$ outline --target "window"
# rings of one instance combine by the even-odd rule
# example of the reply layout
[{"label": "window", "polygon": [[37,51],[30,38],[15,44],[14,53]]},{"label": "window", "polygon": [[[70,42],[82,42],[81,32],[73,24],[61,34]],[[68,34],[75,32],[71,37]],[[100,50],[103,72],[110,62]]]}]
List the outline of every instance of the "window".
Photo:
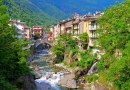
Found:
[{"label": "window", "polygon": [[95,39],[91,39],[91,43],[94,44]]}]

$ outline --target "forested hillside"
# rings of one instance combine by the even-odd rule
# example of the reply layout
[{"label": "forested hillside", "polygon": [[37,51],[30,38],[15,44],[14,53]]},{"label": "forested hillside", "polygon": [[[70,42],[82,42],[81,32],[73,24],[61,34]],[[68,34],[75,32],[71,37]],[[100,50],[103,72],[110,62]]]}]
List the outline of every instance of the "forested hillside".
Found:
[{"label": "forested hillside", "polygon": [[[7,6],[10,17],[11,18],[16,19],[20,19],[20,20],[25,22],[30,26],[37,25],[41,25],[45,28],[46,28],[55,23],[58,21],[65,19],[69,16],[73,17],[74,12],[80,13],[78,14],[83,15],[89,12],[95,13],[93,12],[100,10],[102,11],[103,9],[108,7],[109,5],[113,5],[115,2],[115,0],[104,1],[100,0],[81,0],[83,1],[79,0],[3,0],[4,4]],[[120,2],[124,0],[119,0]]]},{"label": "forested hillside", "polygon": [[[114,4],[116,1],[116,0],[108,0],[110,1],[106,0],[28,0],[30,1],[34,4],[39,7],[44,11],[45,10],[47,10],[46,14],[47,12],[50,16],[51,13],[49,12],[55,12],[53,13],[54,15],[52,16],[55,16],[57,12],[58,16],[61,17],[59,13],[58,15],[59,12],[59,11],[66,14],[67,15],[73,15],[74,12],[76,12],[80,14],[81,15],[85,14],[89,12],[95,13],[93,12],[101,10],[102,11],[105,9],[103,8],[108,8],[109,6]],[[117,0],[118,1],[120,2],[124,0]],[[63,13],[62,16],[64,17]],[[50,8],[51,7],[53,8]]]},{"label": "forested hillside", "polygon": [[47,27],[56,22],[58,20],[54,18],[45,13],[36,6],[32,4],[32,3],[27,0],[3,0],[4,4],[7,6],[10,17],[10,18],[17,19],[21,19],[19,20],[23,21],[27,23],[27,25],[31,26],[36,25],[42,25],[43,27]]},{"label": "forested hillside", "polygon": [[67,16],[68,13],[62,11],[58,8],[56,6],[52,5],[53,4],[49,2],[51,1],[45,0],[28,0],[31,2],[41,9],[43,11],[49,15],[55,18],[62,20],[68,17]]}]

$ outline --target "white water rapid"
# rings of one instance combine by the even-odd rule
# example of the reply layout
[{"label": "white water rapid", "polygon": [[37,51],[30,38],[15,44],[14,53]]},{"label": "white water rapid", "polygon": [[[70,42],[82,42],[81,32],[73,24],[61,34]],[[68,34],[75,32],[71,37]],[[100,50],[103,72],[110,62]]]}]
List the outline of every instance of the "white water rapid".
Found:
[{"label": "white water rapid", "polygon": [[40,79],[36,79],[35,82],[36,82],[37,90],[68,90],[68,89],[61,87],[57,85],[59,80],[63,79],[65,72],[62,70],[57,70],[52,67],[52,65],[51,65],[45,61],[46,60],[40,58],[41,56],[44,57],[45,55],[45,58],[48,53],[48,49],[44,49],[44,50],[37,52],[39,53],[35,56],[36,58],[32,63],[37,66],[38,70],[34,71],[37,73],[42,76],[41,77]]},{"label": "white water rapid", "polygon": [[97,67],[96,66],[97,62],[95,62],[91,67],[87,74],[88,75],[92,74],[98,71]]}]

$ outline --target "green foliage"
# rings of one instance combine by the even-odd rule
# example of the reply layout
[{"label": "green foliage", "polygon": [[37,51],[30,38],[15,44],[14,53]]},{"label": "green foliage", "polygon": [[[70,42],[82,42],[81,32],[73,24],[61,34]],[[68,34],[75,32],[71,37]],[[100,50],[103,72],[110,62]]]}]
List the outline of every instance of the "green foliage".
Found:
[{"label": "green foliage", "polygon": [[79,35],[79,38],[84,41],[88,41],[89,39],[89,37],[87,33],[86,32],[84,33]]},{"label": "green foliage", "polygon": [[17,87],[12,84],[8,82],[10,81],[5,80],[1,75],[0,78],[0,90],[19,90],[16,88]]},{"label": "green foliage", "polygon": [[57,59],[61,57],[63,61],[64,57],[64,52],[67,51],[72,51],[72,56],[79,53],[78,52],[77,40],[74,38],[69,34],[64,34],[58,37],[57,38],[57,42],[58,40],[57,44],[56,44],[52,47],[52,51],[57,57]]},{"label": "green foliage", "polygon": [[62,40],[62,44],[63,43],[65,48],[68,49],[72,49],[76,48],[77,44],[77,40],[70,35],[72,34],[64,34],[60,36],[59,39],[61,42]]},{"label": "green foliage", "polygon": [[18,20],[20,19],[22,21],[27,23],[27,25],[32,26],[36,25],[40,25],[44,27],[44,28],[48,28],[48,27],[53,24],[58,20],[56,19],[51,16],[47,14],[43,11],[33,4],[28,0],[3,0],[4,4],[7,6],[8,10],[8,11],[10,18]]},{"label": "green foliage", "polygon": [[[79,51],[78,46],[76,46],[72,48],[69,49],[72,51],[72,56],[74,56],[74,55],[79,53]],[[69,48],[69,47],[68,46],[68,48]]]},{"label": "green foliage", "polygon": [[67,66],[69,64],[64,60],[63,59],[62,63]]},{"label": "green foliage", "polygon": [[22,79],[20,79],[16,82],[20,85],[22,85],[24,82],[24,80]]},{"label": "green foliage", "polygon": [[77,40],[73,38],[69,38],[69,41],[68,39],[67,44],[68,48],[74,49],[77,48]]},{"label": "green foliage", "polygon": [[[114,83],[114,85],[118,87],[119,90],[128,90],[130,86],[130,66],[129,68],[130,62],[130,57],[129,59],[130,51],[130,39],[129,41],[130,35],[130,30],[129,32],[130,24],[130,12],[130,0],[125,0],[125,1],[119,4],[118,2],[116,5],[112,6],[104,11],[104,15],[99,18],[98,21],[99,24],[101,28],[98,31],[99,34],[98,43],[100,47],[101,48],[106,50],[106,54],[102,56],[101,60],[97,63],[98,69],[98,70],[106,75],[107,80],[108,80]],[[122,53],[122,57],[115,57],[115,55],[117,48]]]},{"label": "green foliage", "polygon": [[80,55],[81,59],[81,60],[77,62],[77,66],[81,67],[82,68],[88,68],[93,64],[96,57],[95,55],[91,55],[89,51],[90,50],[83,52],[82,51]]},{"label": "green foliage", "polygon": [[[7,24],[9,24],[9,18],[7,12],[7,10],[5,6],[1,5],[0,8],[0,60],[1,58],[0,63],[0,76],[4,76],[2,77],[5,78],[0,81],[1,83],[0,87],[4,90],[15,90],[15,87],[11,85],[11,81],[12,82],[22,75],[29,72],[29,70],[28,66],[26,62],[26,58],[29,54],[29,50],[23,50],[23,47],[29,43],[25,42],[25,40],[16,38],[15,35],[16,33],[13,27],[11,27]],[[1,3],[1,0],[0,1]],[[10,89],[7,89],[8,88]]]},{"label": "green foliage", "polygon": [[[57,18],[62,18],[59,16],[64,16],[63,12],[64,13],[67,15],[71,15],[72,16],[75,11],[79,13],[81,15],[86,14],[86,12],[92,12],[92,13],[96,11],[97,10],[103,10],[105,6],[106,9],[109,5],[111,5],[115,3],[115,0],[104,1],[102,0],[81,0],[83,1],[77,0],[66,0],[68,1],[64,0],[54,0],[56,1],[52,0],[39,0],[39,2],[38,2],[35,0],[30,0],[32,3],[36,5],[44,11],[50,15],[52,15]],[[122,0],[117,0],[120,1],[124,1]],[[77,7],[78,6],[80,7]]]},{"label": "green foliage", "polygon": [[57,56],[56,57],[54,61],[54,63],[58,63],[63,61],[64,57],[64,55],[63,57],[64,51],[65,49],[63,45],[59,40],[58,43],[54,45],[53,44],[52,50],[53,54]]},{"label": "green foliage", "polygon": [[123,56],[120,60],[116,60],[110,67],[108,75],[108,79],[114,82],[114,84],[118,86],[120,88],[118,89],[124,90],[128,90],[130,85],[130,76],[129,78],[130,74],[130,66],[129,68],[130,62],[129,54],[130,52],[130,40],[126,45],[126,47],[123,51]]},{"label": "green foliage", "polygon": [[98,69],[99,71],[103,71],[109,68],[110,65],[116,60],[115,56],[108,53],[107,53],[105,54],[104,54],[97,64]]},{"label": "green foliage", "polygon": [[79,75],[78,72],[75,72],[75,79],[78,79]]},{"label": "green foliage", "polygon": [[43,36],[38,33],[37,33],[32,37],[34,37],[34,41],[35,40],[42,38],[42,37]]},{"label": "green foliage", "polygon": [[98,76],[94,75],[90,75],[86,77],[86,79],[89,83],[94,82],[97,80],[98,80]]},{"label": "green foliage", "polygon": [[110,7],[109,9],[104,11],[104,15],[99,18],[98,21],[101,24],[99,24],[101,28],[97,31],[100,32],[100,36],[99,37],[98,42],[101,47],[105,48],[107,52],[109,52],[113,53],[113,52],[116,48],[119,49],[124,48],[124,46],[128,41],[130,37],[129,32],[129,26],[130,28],[129,23],[130,23],[129,20],[129,15],[130,17],[129,10],[130,12],[129,4],[129,0],[126,0],[124,3],[115,5]]},{"label": "green foliage", "polygon": [[80,42],[82,46],[82,48],[87,49],[89,40],[89,36],[88,36],[87,32],[84,33],[79,35]]},{"label": "green foliage", "polygon": [[58,41],[58,43],[53,46],[52,51],[55,55],[62,55],[64,52],[64,48],[62,43]]},{"label": "green foliage", "polygon": [[71,62],[69,66],[70,68],[74,68],[74,66],[75,66],[73,62]]},{"label": "green foliage", "polygon": [[[55,18],[62,20],[65,18],[67,18],[67,14],[59,9],[55,6],[54,6],[49,2],[51,1],[45,0],[38,0],[40,1],[32,0],[28,0],[38,7],[43,11],[49,15],[54,17]],[[56,0],[56,2],[57,2],[57,1]]]}]

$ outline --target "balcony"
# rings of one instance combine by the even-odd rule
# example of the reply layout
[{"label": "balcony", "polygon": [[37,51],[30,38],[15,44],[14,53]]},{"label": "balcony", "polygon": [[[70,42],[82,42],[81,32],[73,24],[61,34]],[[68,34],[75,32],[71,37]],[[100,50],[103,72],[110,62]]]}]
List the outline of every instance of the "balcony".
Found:
[{"label": "balcony", "polygon": [[99,26],[96,24],[90,24],[89,26],[89,30],[96,30]]},{"label": "balcony", "polygon": [[92,38],[97,38],[97,36],[95,35],[90,34],[89,37]]},{"label": "balcony", "polygon": [[97,33],[96,35],[95,30],[91,30],[89,36],[91,38],[97,38]]}]

